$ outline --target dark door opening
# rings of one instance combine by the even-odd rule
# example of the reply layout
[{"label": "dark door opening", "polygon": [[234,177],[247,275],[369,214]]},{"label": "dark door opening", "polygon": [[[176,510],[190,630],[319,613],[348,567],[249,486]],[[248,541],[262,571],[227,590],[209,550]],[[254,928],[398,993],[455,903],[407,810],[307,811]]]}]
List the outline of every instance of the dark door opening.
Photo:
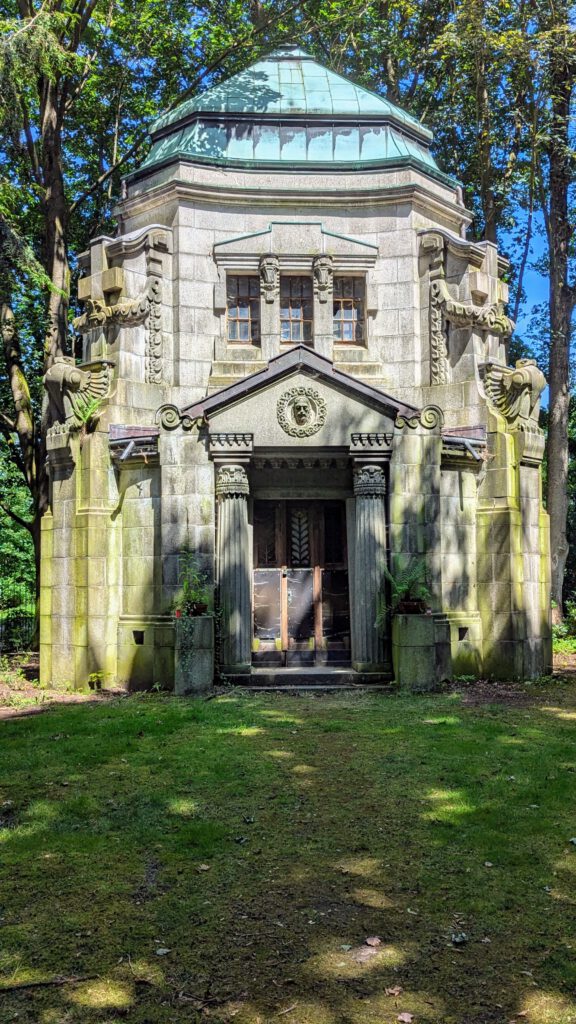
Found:
[{"label": "dark door opening", "polygon": [[285,501],[255,500],[254,507],[253,663],[261,665],[282,666],[346,665],[350,664],[350,623],[346,541],[346,515],[344,501]]}]

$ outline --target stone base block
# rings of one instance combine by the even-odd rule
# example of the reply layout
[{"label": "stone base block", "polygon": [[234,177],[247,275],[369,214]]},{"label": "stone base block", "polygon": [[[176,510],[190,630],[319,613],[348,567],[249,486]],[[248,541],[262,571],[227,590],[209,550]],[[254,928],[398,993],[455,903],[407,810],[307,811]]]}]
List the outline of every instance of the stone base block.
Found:
[{"label": "stone base block", "polygon": [[122,615],[118,624],[117,641],[117,685],[130,691],[149,689],[159,685],[162,689],[171,690],[174,673],[174,640],[172,618],[159,616],[139,617]]},{"label": "stone base block", "polygon": [[396,614],[392,621],[392,647],[395,681],[402,688],[415,692],[421,692],[435,690],[446,680],[452,677],[450,633],[450,624],[444,617],[422,614]]},{"label": "stone base block", "polygon": [[212,616],[200,616],[196,617],[182,617],[175,620],[175,658],[174,691],[176,695],[199,694],[206,692],[212,687],[214,676],[214,620]]},{"label": "stone base block", "polygon": [[481,674],[482,636],[482,624],[479,614],[470,614],[454,612],[447,615],[450,630],[452,669],[454,676],[474,676],[479,678]]}]

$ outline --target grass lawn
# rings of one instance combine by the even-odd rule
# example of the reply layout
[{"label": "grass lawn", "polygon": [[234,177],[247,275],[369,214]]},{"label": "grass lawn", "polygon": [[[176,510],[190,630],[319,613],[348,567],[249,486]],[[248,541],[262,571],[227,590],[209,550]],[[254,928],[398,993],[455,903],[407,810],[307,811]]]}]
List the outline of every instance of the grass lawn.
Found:
[{"label": "grass lawn", "polygon": [[208,1022],[315,1024],[388,1024],[413,1018],[414,1024],[565,1024],[576,1021],[576,831],[576,685],[571,682],[532,700],[533,687],[514,703],[473,705],[460,693],[418,698],[341,693],[332,696],[228,695],[205,703],[148,695],[94,705],[75,705],[0,723],[0,1021],[33,1024]]}]

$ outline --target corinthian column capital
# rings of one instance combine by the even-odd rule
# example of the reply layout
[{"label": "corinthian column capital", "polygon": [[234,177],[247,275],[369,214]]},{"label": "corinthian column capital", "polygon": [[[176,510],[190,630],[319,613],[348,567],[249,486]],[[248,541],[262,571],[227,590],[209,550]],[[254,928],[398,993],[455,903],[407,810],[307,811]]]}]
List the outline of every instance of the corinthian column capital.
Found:
[{"label": "corinthian column capital", "polygon": [[362,464],[355,467],[354,472],[354,492],[356,496],[373,497],[381,497],[385,495],[386,491],[386,481],[384,469],[380,464]]},{"label": "corinthian column capital", "polygon": [[249,485],[247,473],[245,467],[239,463],[234,465],[225,465],[218,468],[216,480],[216,494],[220,497],[247,497],[249,493]]}]

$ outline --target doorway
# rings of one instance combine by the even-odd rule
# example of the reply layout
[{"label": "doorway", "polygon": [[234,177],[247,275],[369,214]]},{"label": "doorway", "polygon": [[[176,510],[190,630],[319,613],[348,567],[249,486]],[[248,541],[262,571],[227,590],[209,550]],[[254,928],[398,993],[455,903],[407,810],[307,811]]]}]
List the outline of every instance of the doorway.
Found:
[{"label": "doorway", "polygon": [[350,664],[350,621],[346,539],[346,510],[344,501],[332,500],[281,501],[255,500],[253,519],[253,664],[284,667]]}]

